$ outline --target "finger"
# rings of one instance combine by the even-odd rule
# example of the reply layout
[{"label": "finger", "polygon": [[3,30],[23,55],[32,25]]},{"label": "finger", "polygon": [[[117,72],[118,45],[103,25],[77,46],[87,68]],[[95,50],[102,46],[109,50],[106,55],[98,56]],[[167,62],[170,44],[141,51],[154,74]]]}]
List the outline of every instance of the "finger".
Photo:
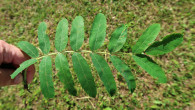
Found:
[{"label": "finger", "polygon": [[4,86],[11,85],[20,84],[18,83],[22,82],[23,78],[22,80],[22,75],[21,74],[17,75],[14,79],[11,79],[10,75],[14,72],[14,69],[1,69],[0,67],[0,86]]},{"label": "finger", "polygon": [[30,59],[30,58],[27,54],[23,53],[20,49],[13,45],[9,44],[4,41],[0,40],[0,65],[3,63],[11,63],[16,66],[18,66],[23,62],[26,60]]},{"label": "finger", "polygon": [[[13,64],[16,68],[18,68],[20,64],[26,60],[30,59],[30,57],[26,54],[23,52],[18,48],[13,45],[11,45],[1,40],[0,41],[0,66],[3,63],[9,63]],[[29,84],[32,80],[35,73],[35,68],[33,64],[32,67],[31,65],[27,71],[27,81]]]},{"label": "finger", "polygon": [[27,73],[27,83],[31,83],[33,79],[35,72],[35,67],[36,66],[32,65],[28,68]]}]

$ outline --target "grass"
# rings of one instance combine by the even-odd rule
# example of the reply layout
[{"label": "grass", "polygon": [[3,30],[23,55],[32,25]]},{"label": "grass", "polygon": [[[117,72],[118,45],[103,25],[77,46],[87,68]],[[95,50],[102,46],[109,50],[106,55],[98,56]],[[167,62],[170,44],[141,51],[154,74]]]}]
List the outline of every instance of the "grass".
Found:
[{"label": "grass", "polygon": [[[30,85],[31,94],[23,90],[23,85],[21,84],[16,86],[2,87],[0,89],[0,109],[4,110],[19,109],[95,109],[131,109],[176,109],[181,110],[186,109],[195,109],[195,67],[195,58],[194,54],[195,50],[195,43],[194,39],[195,35],[195,2],[192,0],[173,0],[148,2],[147,0],[138,0],[134,1],[122,0],[99,0],[95,1],[81,0],[78,1],[74,0],[57,1],[51,0],[41,1],[31,0],[27,1],[19,0],[5,0],[0,2],[0,39],[15,45],[19,41],[29,41],[38,47],[37,33],[37,29],[40,22],[45,21],[48,26],[48,33],[52,42],[52,51],[55,51],[53,43],[54,39],[55,31],[58,22],[63,18],[67,18],[70,24],[77,15],[83,16],[85,23],[85,42],[81,49],[89,50],[88,40],[89,36],[89,32],[95,15],[100,12],[104,14],[107,18],[107,38],[103,47],[98,51],[105,51],[111,34],[118,25],[132,23],[128,30],[128,36],[126,44],[121,51],[124,52],[131,52],[132,47],[145,29],[152,23],[161,23],[161,31],[157,39],[158,40],[171,33],[182,33],[184,36],[184,42],[176,49],[168,54],[153,58],[164,70],[168,79],[168,83],[159,85],[156,81],[143,70],[135,64],[131,57],[125,55],[120,56],[131,68],[133,73],[136,77],[137,88],[133,94],[130,93],[124,80],[119,73],[118,74],[110,64],[117,86],[117,93],[112,98],[108,95],[94,68],[88,55],[84,54],[84,55],[93,71],[98,93],[96,98],[89,98],[81,88],[74,72],[73,75],[79,95],[76,97],[71,97],[63,87],[62,83],[60,83],[55,70],[54,71],[53,77],[55,89],[55,99],[46,100],[41,93],[38,73],[37,71],[33,81]],[[71,54],[67,55],[71,69],[73,71],[71,60]],[[69,42],[66,50],[71,50]],[[109,62],[110,62],[110,59],[105,59]]]}]

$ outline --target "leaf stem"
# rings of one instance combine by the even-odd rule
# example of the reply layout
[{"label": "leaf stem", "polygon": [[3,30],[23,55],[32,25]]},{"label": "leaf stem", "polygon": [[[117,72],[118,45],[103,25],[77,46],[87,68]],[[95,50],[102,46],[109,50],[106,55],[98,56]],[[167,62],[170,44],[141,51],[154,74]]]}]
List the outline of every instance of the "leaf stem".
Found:
[{"label": "leaf stem", "polygon": [[64,51],[64,53],[74,53],[76,51]]},{"label": "leaf stem", "polygon": [[[40,57],[36,58],[38,60],[46,56],[51,56],[55,55],[59,53],[73,53],[77,51],[64,51],[62,52],[56,52],[50,53],[46,55],[44,55]],[[114,55],[122,55],[120,54],[126,55],[130,55],[131,57],[132,53],[128,53],[118,52],[116,53],[112,53]],[[107,55],[111,55],[111,53],[105,51],[106,52],[93,52],[95,53]],[[87,50],[83,50],[79,52],[77,53],[94,53],[91,51]]]},{"label": "leaf stem", "polygon": [[60,52],[53,52],[55,53],[50,53],[46,55],[44,55],[40,57],[36,58],[38,60],[46,56],[50,56],[55,55]]},{"label": "leaf stem", "polygon": [[82,97],[80,98],[76,98],[77,100],[84,99],[88,99],[92,97]]},{"label": "leaf stem", "polygon": [[96,108],[90,99],[87,100],[91,103],[91,104],[94,110]]},{"label": "leaf stem", "polygon": [[80,51],[82,52],[86,53],[84,52],[88,53],[92,53],[92,51],[84,50]]}]

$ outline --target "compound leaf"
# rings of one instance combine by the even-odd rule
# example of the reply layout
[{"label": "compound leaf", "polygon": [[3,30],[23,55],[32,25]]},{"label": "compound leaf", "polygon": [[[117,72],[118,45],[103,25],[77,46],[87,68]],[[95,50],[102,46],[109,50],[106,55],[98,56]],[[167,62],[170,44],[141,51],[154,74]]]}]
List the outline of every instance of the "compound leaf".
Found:
[{"label": "compound leaf", "polygon": [[64,54],[58,53],[55,59],[55,64],[56,68],[58,71],[58,76],[60,80],[64,85],[65,87],[71,95],[76,96],[77,92],[75,88],[74,89],[74,84],[72,76],[70,72],[68,62],[66,56],[62,55]]},{"label": "compound leaf", "polygon": [[125,44],[127,36],[127,30],[125,25],[123,25],[119,27],[112,33],[110,41],[108,47],[108,49],[110,53],[119,51],[123,46]]},{"label": "compound leaf", "polygon": [[118,71],[120,72],[125,79],[127,83],[128,87],[131,92],[132,93],[133,93],[136,87],[136,84],[135,79],[129,67],[122,61],[117,57],[112,55],[111,57],[110,55],[111,61],[112,63],[117,70]]},{"label": "compound leaf", "polygon": [[159,65],[154,62],[151,58],[145,55],[139,54],[137,55],[133,55],[133,58],[137,64],[141,67],[153,77],[156,78],[158,78],[158,82],[162,83],[166,83],[167,81],[166,77],[164,72]]},{"label": "compound leaf", "polygon": [[183,35],[178,33],[173,34],[169,35],[164,38],[163,39],[162,41],[158,42],[158,41],[153,43],[152,45],[147,48],[145,52],[147,53],[145,54],[152,55],[162,55],[169,52],[173,50],[179,45],[182,43],[183,39]]},{"label": "compound leaf", "polygon": [[44,22],[40,23],[40,24],[38,28],[38,36],[39,46],[43,53],[45,54],[49,53],[50,49],[50,43],[48,35],[46,33],[47,26],[45,22]]},{"label": "compound leaf", "polygon": [[97,93],[95,84],[94,79],[91,72],[89,65],[88,65],[86,60],[81,56],[81,54],[75,52],[72,56],[73,68],[76,73],[80,83],[82,87],[85,91],[90,96],[95,98],[96,94]]},{"label": "compound leaf", "polygon": [[24,61],[21,65],[20,63],[20,67],[16,69],[14,73],[11,74],[11,79],[13,79],[26,68],[37,62],[37,60],[35,59],[32,59]]},{"label": "compound leaf", "polygon": [[62,19],[58,24],[56,31],[55,38],[55,46],[56,50],[60,52],[64,49],[65,49],[66,46],[68,41],[68,21],[66,19]]},{"label": "compound leaf", "polygon": [[107,63],[102,56],[99,55],[94,53],[91,53],[90,55],[92,59],[92,61],[100,77],[103,82],[103,83],[106,88],[106,89],[111,96],[112,96],[115,94],[117,87],[116,89],[116,84],[114,78],[110,69],[110,68]]},{"label": "compound leaf", "polygon": [[39,56],[39,54],[37,48],[30,43],[26,41],[20,41],[17,45],[20,49],[24,51],[26,54],[33,58],[35,58]]},{"label": "compound leaf", "polygon": [[84,39],[84,21],[82,16],[78,16],[73,20],[72,25],[70,37],[70,42],[71,48],[75,51],[76,51],[82,46]]},{"label": "compound leaf", "polygon": [[49,56],[45,56],[41,61],[39,67],[39,75],[41,90],[45,98],[50,99],[48,98],[53,98],[54,96],[54,87],[52,79],[52,66],[51,57]]},{"label": "compound leaf", "polygon": [[94,20],[90,34],[89,42],[90,48],[92,51],[99,49],[103,44],[104,40],[105,40],[106,32],[106,16],[105,18],[104,14],[100,13],[97,15],[96,16]]},{"label": "compound leaf", "polygon": [[146,30],[141,36],[133,47],[132,50],[133,53],[137,54],[141,54],[149,45],[151,43],[155,40],[157,36],[160,31],[160,24],[153,24],[146,29]]}]

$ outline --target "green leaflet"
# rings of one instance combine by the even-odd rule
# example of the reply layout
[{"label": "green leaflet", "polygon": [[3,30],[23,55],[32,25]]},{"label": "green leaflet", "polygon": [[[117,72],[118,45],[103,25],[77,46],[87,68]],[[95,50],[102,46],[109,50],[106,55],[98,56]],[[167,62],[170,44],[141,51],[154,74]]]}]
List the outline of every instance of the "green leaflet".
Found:
[{"label": "green leaflet", "polygon": [[145,55],[139,54],[137,55],[133,55],[133,58],[137,64],[141,67],[153,77],[156,78],[158,78],[158,82],[162,83],[166,83],[167,81],[166,77],[164,72],[159,65],[158,65],[149,57]]},{"label": "green leaflet", "polygon": [[86,60],[81,56],[82,55],[78,53],[74,53],[72,56],[73,68],[76,73],[80,83],[82,87],[85,91],[90,96],[95,98],[97,91],[96,92],[96,87],[93,76],[92,77],[91,71],[89,65],[88,65]]},{"label": "green leaflet", "polygon": [[66,46],[68,41],[68,21],[66,19],[62,19],[58,24],[56,31],[55,38],[55,46],[56,50],[60,52],[64,49],[65,49]]},{"label": "green leaflet", "polygon": [[82,46],[84,39],[84,21],[82,16],[78,16],[73,20],[72,25],[70,37],[70,42],[71,48],[75,51],[76,51]]},{"label": "green leaflet", "polygon": [[53,98],[54,96],[54,87],[52,79],[52,66],[51,57],[49,56],[45,56],[40,63],[39,68],[39,75],[41,90],[45,98],[50,99],[48,98]]},{"label": "green leaflet", "polygon": [[97,15],[96,16],[94,20],[90,34],[89,42],[90,48],[92,51],[99,49],[103,44],[104,40],[105,40],[106,32],[106,16],[105,18],[104,14],[100,13]]},{"label": "green leaflet", "polygon": [[115,94],[117,87],[116,89],[116,84],[114,78],[110,69],[110,68],[107,63],[102,56],[99,55],[94,53],[91,53],[90,55],[92,59],[92,61],[100,77],[103,82],[103,83],[106,88],[106,89],[111,96],[112,96]]},{"label": "green leaflet", "polygon": [[64,54],[58,53],[55,59],[55,64],[56,68],[58,71],[58,76],[60,80],[64,85],[67,90],[68,90],[71,95],[76,96],[77,92],[75,88],[74,89],[74,84],[72,76],[70,72],[68,62],[66,56],[62,55]]},{"label": "green leaflet", "polygon": [[141,54],[149,45],[151,43],[155,40],[157,36],[160,31],[160,24],[153,24],[146,29],[146,30],[141,36],[133,47],[132,50],[133,53],[137,54]]},{"label": "green leaflet", "polygon": [[47,27],[45,22],[44,22],[40,23],[40,24],[38,28],[38,36],[39,46],[43,53],[45,54],[49,53],[50,49],[50,43],[48,35],[47,36],[46,31]]},{"label": "green leaflet", "polygon": [[112,33],[110,41],[108,47],[108,49],[110,53],[119,51],[123,46],[125,44],[127,36],[127,30],[125,25],[123,25],[119,27]]},{"label": "green leaflet", "polygon": [[172,34],[165,37],[165,39],[164,37],[162,41],[158,42],[158,41],[153,43],[152,45],[147,48],[145,52],[147,53],[145,54],[152,55],[162,55],[169,52],[173,50],[179,45],[182,43],[183,39],[183,35],[178,33],[174,34]]},{"label": "green leaflet", "polygon": [[31,60],[24,61],[21,65],[20,63],[20,67],[16,69],[14,73],[11,74],[11,79],[13,79],[26,68],[37,62],[37,60],[35,59],[29,59]]},{"label": "green leaflet", "polygon": [[35,47],[30,43],[26,41],[21,41],[16,45],[28,55],[33,58],[35,58],[39,56],[39,54],[37,48]]},{"label": "green leaflet", "polygon": [[117,70],[118,71],[120,72],[125,79],[127,83],[128,87],[131,92],[132,93],[133,93],[136,87],[136,84],[135,79],[129,67],[122,61],[117,57],[115,56],[110,56],[111,60],[112,63]]}]

